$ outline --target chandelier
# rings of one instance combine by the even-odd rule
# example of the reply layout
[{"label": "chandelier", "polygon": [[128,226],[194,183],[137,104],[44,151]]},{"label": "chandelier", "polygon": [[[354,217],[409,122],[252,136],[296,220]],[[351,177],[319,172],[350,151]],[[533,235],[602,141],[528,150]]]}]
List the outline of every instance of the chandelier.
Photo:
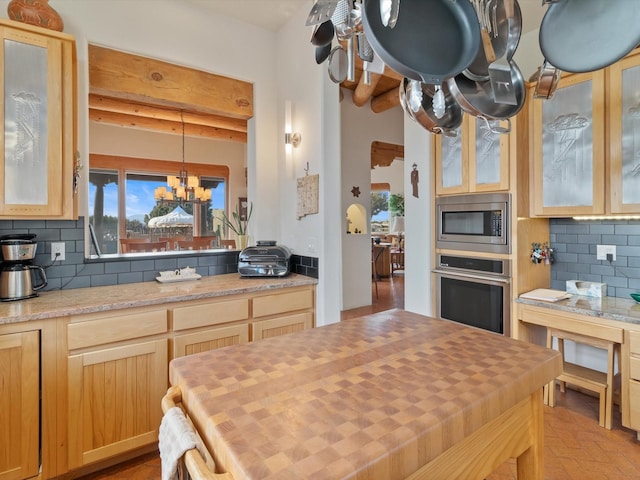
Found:
[{"label": "chandelier", "polygon": [[155,200],[165,203],[172,203],[181,205],[186,204],[200,204],[208,202],[211,198],[211,190],[200,187],[200,182],[198,177],[193,175],[188,175],[185,163],[185,126],[182,110],[181,112],[182,136],[182,166],[178,176],[168,175],[166,180],[169,188],[163,186],[157,187],[154,191],[154,196]]}]

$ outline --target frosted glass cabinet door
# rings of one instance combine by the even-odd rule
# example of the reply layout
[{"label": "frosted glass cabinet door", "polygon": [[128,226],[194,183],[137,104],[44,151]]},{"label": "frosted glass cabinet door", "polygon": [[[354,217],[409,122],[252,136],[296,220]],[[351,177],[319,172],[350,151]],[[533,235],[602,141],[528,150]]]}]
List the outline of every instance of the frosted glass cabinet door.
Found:
[{"label": "frosted glass cabinet door", "polygon": [[468,154],[466,121],[464,121],[462,126],[456,130],[457,134],[456,136],[437,135],[435,143],[436,175],[437,180],[436,189],[436,194],[463,193],[468,191]]},{"label": "frosted glass cabinet door", "polygon": [[610,109],[609,127],[610,143],[610,169],[611,213],[640,213],[640,97],[638,93],[640,89],[640,51],[613,65],[609,70],[610,87],[608,89]]},{"label": "frosted glass cabinet door", "polygon": [[23,27],[12,28],[8,22],[0,22],[0,70],[1,74],[0,85],[3,102],[0,110],[2,129],[0,136],[3,153],[1,162],[2,176],[0,183],[0,217],[23,218],[71,218],[73,211],[71,198],[73,194],[73,153],[75,149],[74,118],[75,112],[74,85],[75,73],[73,69],[73,37],[57,32],[50,34],[40,34],[38,29]]},{"label": "frosted glass cabinet door", "polygon": [[588,74],[572,75],[562,80],[554,96],[549,100],[533,99],[534,119],[534,202],[535,215],[554,216],[604,213],[604,88],[604,74],[602,70]]},{"label": "frosted glass cabinet door", "polygon": [[508,190],[509,186],[509,135],[492,132],[486,122],[475,118],[470,118],[470,124],[469,131],[470,135],[469,176],[471,180],[470,191],[491,191]]}]

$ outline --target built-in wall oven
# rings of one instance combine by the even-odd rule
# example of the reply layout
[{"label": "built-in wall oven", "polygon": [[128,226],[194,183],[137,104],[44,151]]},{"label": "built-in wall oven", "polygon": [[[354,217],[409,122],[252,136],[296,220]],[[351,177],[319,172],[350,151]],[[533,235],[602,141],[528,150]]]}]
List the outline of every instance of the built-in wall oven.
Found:
[{"label": "built-in wall oven", "polygon": [[435,275],[437,292],[436,301],[437,317],[469,325],[510,337],[511,274],[510,260],[504,259],[495,259],[437,254],[437,268],[433,270]]}]

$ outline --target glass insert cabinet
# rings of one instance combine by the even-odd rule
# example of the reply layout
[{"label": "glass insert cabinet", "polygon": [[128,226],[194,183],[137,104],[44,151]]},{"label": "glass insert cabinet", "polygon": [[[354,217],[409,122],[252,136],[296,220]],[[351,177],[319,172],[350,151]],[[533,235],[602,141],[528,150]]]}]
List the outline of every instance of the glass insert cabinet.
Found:
[{"label": "glass insert cabinet", "polygon": [[490,131],[487,123],[465,114],[462,125],[456,130],[457,136],[437,135],[435,142],[436,174],[436,194],[441,195],[477,192],[504,191],[509,190],[509,134],[501,134]]},{"label": "glass insert cabinet", "polygon": [[582,215],[640,213],[640,50],[636,50],[620,61],[604,69],[584,74],[563,74],[554,97],[548,100],[529,98],[533,112],[532,123],[533,162],[532,177],[532,215],[547,217]]},{"label": "glass insert cabinet", "polygon": [[71,219],[76,218],[75,184],[76,166],[76,138],[75,129],[76,101],[75,97],[76,77],[75,39],[70,35],[0,18],[0,36],[3,51],[0,57],[0,85],[3,97],[1,142],[4,151],[1,161],[2,177],[0,181],[0,218],[48,218]]}]

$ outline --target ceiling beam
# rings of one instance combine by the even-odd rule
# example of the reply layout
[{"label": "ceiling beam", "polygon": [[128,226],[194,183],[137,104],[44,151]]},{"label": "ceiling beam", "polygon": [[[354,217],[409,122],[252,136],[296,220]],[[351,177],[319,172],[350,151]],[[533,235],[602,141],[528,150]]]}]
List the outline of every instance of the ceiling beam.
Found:
[{"label": "ceiling beam", "polygon": [[246,82],[205,72],[182,66],[89,44],[88,57],[90,93],[140,102],[145,104],[160,105],[178,110],[226,116],[246,120],[253,117],[253,83]]},{"label": "ceiling beam", "polygon": [[361,76],[357,86],[354,91],[353,98],[353,102],[356,106],[360,107],[364,105],[368,102],[376,88],[379,82],[382,77],[380,74],[370,73],[370,81],[368,85],[365,82],[365,76],[364,71]]},{"label": "ceiling beam", "polygon": [[200,114],[189,112],[181,112],[176,110],[113,98],[90,94],[89,97],[89,108],[96,111],[100,111],[112,113],[116,113],[162,120],[169,120],[175,122],[181,122],[182,116],[186,124],[194,124],[246,133],[247,131],[247,121],[245,120],[216,115]]},{"label": "ceiling beam", "polygon": [[[98,123],[116,125],[121,127],[134,128],[145,130],[175,134],[182,134],[182,123],[179,121],[173,121],[134,115],[98,110],[89,108],[89,120]],[[185,135],[190,136],[197,136],[238,142],[247,143],[247,136],[246,132],[242,132],[198,124],[187,123],[185,118]]]},{"label": "ceiling beam", "polygon": [[395,144],[377,141],[373,141],[371,144],[371,168],[373,169],[377,166],[386,167],[390,166],[394,159],[404,160],[404,146],[402,145]]},{"label": "ceiling beam", "polygon": [[380,113],[399,105],[400,103],[398,88],[395,87],[371,99],[371,110],[375,113]]}]

